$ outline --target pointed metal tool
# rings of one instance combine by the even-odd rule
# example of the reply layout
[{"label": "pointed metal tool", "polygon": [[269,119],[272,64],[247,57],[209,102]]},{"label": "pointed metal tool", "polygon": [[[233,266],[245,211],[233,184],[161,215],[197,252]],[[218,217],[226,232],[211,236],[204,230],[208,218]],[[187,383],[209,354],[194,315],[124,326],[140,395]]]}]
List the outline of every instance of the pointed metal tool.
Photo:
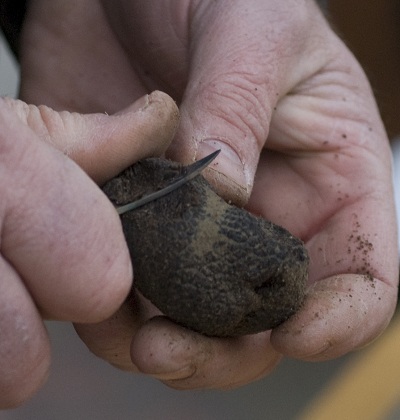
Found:
[{"label": "pointed metal tool", "polygon": [[220,150],[217,150],[209,155],[194,163],[190,165],[183,167],[180,174],[167,186],[159,190],[149,194],[135,201],[122,206],[115,208],[120,216],[125,213],[138,208],[148,203],[166,195],[180,187],[201,173],[216,157],[219,154]]}]

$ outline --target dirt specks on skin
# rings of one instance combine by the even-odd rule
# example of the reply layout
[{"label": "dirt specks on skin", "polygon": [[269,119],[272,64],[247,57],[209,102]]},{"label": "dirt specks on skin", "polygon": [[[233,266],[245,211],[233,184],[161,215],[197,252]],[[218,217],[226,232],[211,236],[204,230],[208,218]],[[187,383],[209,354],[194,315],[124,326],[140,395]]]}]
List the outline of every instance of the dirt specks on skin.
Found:
[{"label": "dirt specks on skin", "polygon": [[371,261],[371,254],[374,250],[374,246],[370,239],[370,235],[362,232],[362,228],[356,213],[353,213],[353,227],[348,239],[348,244],[347,253],[352,256],[351,259],[351,264],[349,268],[349,272],[354,272],[358,274],[363,274],[367,280],[371,281],[374,277]]}]

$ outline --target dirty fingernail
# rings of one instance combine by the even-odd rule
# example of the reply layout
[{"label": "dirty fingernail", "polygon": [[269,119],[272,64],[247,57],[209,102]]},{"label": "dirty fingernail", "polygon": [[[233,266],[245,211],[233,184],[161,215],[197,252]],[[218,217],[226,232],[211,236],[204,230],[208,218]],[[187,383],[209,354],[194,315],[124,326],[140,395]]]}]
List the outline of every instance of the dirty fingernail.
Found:
[{"label": "dirty fingernail", "polygon": [[146,94],[145,94],[129,106],[120,111],[115,113],[114,115],[118,116],[119,115],[124,115],[131,112],[139,111],[140,109],[144,109],[146,106],[150,104],[150,95]]},{"label": "dirty fingernail", "polygon": [[149,374],[151,376],[162,381],[179,380],[187,379],[188,378],[194,375],[196,368],[193,366],[187,366],[183,368],[175,371],[169,372]]},{"label": "dirty fingernail", "polygon": [[136,100],[132,106],[133,110],[135,110],[135,111],[145,107],[150,103],[150,95],[146,94]]},{"label": "dirty fingernail", "polygon": [[[246,167],[236,152],[225,142],[215,139],[208,139],[203,141],[199,144],[196,156],[196,160],[200,159],[217,150],[222,150],[214,162],[210,165],[210,169],[215,173],[209,173],[210,177],[209,181],[215,184],[223,197],[233,201],[237,204],[241,204],[242,201],[246,202],[252,186],[246,171]],[[222,184],[226,191],[220,189]]]}]

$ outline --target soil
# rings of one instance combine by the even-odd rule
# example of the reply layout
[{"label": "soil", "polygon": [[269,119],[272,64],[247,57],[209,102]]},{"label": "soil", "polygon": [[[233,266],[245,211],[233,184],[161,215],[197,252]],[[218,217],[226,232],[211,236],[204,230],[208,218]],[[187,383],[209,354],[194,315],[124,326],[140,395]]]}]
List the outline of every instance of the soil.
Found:
[{"label": "soil", "polygon": [[[171,193],[121,216],[121,220],[134,267],[134,286],[169,318],[182,325],[206,335],[223,337],[253,334],[276,327],[297,311],[303,302],[308,274],[308,256],[302,242],[281,227],[261,218],[256,217],[245,210],[229,205],[216,194],[201,175]],[[133,201],[170,183],[183,170],[179,164],[160,159],[147,159],[132,166],[104,186],[104,191],[113,203],[118,206]]]}]

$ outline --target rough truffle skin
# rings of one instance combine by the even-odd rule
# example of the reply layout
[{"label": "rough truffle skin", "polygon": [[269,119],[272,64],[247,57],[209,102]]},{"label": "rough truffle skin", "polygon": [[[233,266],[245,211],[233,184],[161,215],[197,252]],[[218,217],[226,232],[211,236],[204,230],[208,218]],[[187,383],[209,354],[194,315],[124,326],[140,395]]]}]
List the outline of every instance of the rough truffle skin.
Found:
[{"label": "rough truffle skin", "polygon": [[[163,197],[122,215],[122,223],[134,267],[134,283],[136,288],[167,316],[179,324],[206,335],[223,337],[253,334],[276,327],[287,319],[298,310],[303,301],[308,271],[308,256],[302,242],[281,227],[261,218],[255,217],[245,210],[229,205],[214,192],[203,176],[198,176],[192,181]],[[118,206],[133,201],[170,183],[183,170],[179,164],[160,159],[147,159],[134,165],[106,184],[103,190],[113,203]]]}]

